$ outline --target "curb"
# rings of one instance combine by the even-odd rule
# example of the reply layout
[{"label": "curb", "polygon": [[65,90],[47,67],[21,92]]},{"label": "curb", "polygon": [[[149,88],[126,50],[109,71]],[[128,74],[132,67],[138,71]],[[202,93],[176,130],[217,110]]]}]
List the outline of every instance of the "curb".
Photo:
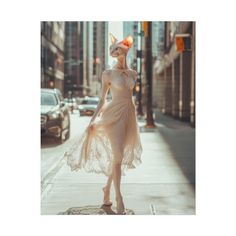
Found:
[{"label": "curb", "polygon": [[64,164],[64,153],[63,156],[60,158],[59,159],[49,170],[45,176],[41,181],[41,198],[43,198],[48,191],[49,186],[50,188],[52,187],[52,183],[51,183],[54,178],[58,172]]}]

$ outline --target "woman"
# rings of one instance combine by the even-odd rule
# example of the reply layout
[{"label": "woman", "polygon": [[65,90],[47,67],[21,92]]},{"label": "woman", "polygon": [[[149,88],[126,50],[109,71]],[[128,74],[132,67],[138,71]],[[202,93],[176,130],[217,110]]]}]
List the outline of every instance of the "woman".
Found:
[{"label": "woman", "polygon": [[[140,141],[139,130],[137,122],[135,106],[132,97],[132,93],[137,77],[137,73],[127,67],[126,58],[129,49],[132,45],[133,41],[131,35],[120,42],[112,35],[111,36],[110,56],[117,58],[117,63],[112,69],[106,70],[102,73],[102,89],[99,103],[94,113],[88,126],[82,136],[72,147],[70,151],[65,154],[68,163],[72,171],[83,168],[88,172],[102,173],[108,176],[107,185],[103,188],[104,196],[103,204],[108,206],[113,204],[110,200],[110,189],[113,180],[115,190],[117,214],[125,214],[125,207],[120,189],[121,175],[125,175],[125,169],[133,168],[142,162],[141,160],[142,146]],[[106,96],[110,88],[113,97],[110,102],[106,102]],[[98,116],[100,119],[95,121]]]}]

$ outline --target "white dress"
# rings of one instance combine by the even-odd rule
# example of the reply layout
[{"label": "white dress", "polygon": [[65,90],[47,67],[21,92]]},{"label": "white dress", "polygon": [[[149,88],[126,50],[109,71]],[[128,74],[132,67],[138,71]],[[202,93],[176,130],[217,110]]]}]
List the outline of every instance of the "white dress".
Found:
[{"label": "white dress", "polygon": [[[125,170],[135,167],[142,162],[141,160],[142,148],[137,120],[135,105],[132,96],[133,89],[137,78],[137,73],[133,70],[119,70],[107,70],[103,72],[102,79],[102,89],[100,97],[100,101],[98,105],[95,113],[100,114],[99,118],[95,115],[96,118],[93,124],[93,128],[87,127],[81,136],[64,155],[67,160],[67,164],[70,166],[72,171],[76,171],[82,168],[88,172],[102,173],[108,176],[112,173],[112,162],[120,159],[122,175],[125,175]],[[111,90],[112,100],[108,102],[106,100],[106,96],[109,89]]]}]

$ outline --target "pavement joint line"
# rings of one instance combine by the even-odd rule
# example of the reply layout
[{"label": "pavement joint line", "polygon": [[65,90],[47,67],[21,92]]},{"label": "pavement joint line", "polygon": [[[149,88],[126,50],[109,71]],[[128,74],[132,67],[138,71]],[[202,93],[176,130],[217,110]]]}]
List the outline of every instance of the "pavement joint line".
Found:
[{"label": "pavement joint line", "polygon": [[45,188],[41,195],[41,200],[43,200],[48,194],[49,196],[49,194],[51,191],[53,187],[53,183],[47,183]]},{"label": "pavement joint line", "polygon": [[59,158],[59,159],[48,172],[42,180],[41,183],[41,194],[43,194],[43,193],[46,189],[48,185],[49,182],[50,184],[57,173],[63,165],[64,164],[63,159],[64,161],[64,156],[63,154],[61,158]]},{"label": "pavement joint line", "polygon": [[156,215],[156,210],[154,205],[152,204],[150,204],[151,213],[152,215]]}]

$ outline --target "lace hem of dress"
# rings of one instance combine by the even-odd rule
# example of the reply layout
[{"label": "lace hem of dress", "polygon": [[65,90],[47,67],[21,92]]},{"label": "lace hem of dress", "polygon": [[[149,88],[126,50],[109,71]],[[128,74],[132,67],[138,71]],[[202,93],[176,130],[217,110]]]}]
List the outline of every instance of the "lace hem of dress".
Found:
[{"label": "lace hem of dress", "polygon": [[[112,151],[110,145],[109,140],[104,134],[104,133],[93,135],[91,130],[87,128],[83,134],[80,139],[78,139],[72,146],[69,151],[64,154],[64,158],[67,160],[67,164],[71,167],[71,171],[77,171],[83,168],[87,173],[91,173],[102,174],[108,176],[112,174],[112,164],[113,158]],[[121,175],[125,177],[125,172],[129,169],[135,169],[138,165],[142,163],[141,157],[142,151],[142,147],[140,141],[133,146],[131,145],[127,145],[124,150],[124,154],[121,165]]]}]

